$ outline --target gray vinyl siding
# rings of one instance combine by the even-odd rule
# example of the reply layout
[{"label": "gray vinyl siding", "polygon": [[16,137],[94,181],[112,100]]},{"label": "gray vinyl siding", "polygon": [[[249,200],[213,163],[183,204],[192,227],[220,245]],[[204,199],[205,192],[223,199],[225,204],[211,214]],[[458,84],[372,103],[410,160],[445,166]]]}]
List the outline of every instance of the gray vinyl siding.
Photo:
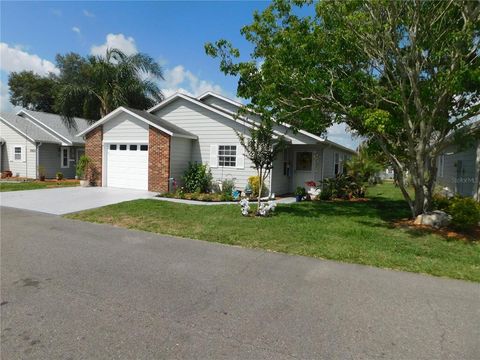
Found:
[{"label": "gray vinyl siding", "polygon": [[65,168],[61,168],[61,146],[57,144],[49,144],[43,143],[39,148],[39,165],[45,166],[46,176],[48,178],[55,178],[57,173],[57,172],[61,172],[66,179],[72,179],[75,177],[76,169],[76,150],[80,147],[69,147],[70,151],[70,157],[69,166]]},{"label": "gray vinyl siding", "polygon": [[[5,140],[5,144],[3,145],[2,158],[2,171],[10,170],[14,176],[18,176],[30,178],[36,178],[36,144],[33,142],[27,139],[21,134],[6,124],[2,121],[0,121],[0,136]],[[25,152],[23,161],[14,161],[13,148],[16,145],[22,146],[23,151]]]},{"label": "gray vinyl siding", "polygon": [[146,123],[126,113],[119,113],[116,117],[110,120],[103,125],[103,140],[108,142],[109,141],[144,142],[148,142],[148,135],[149,125]]},{"label": "gray vinyl siding", "polygon": [[[478,175],[476,172],[476,155],[477,149],[473,146],[460,152],[456,146],[451,146],[444,151],[444,162],[443,177],[439,168],[437,175],[437,184],[442,187],[446,187],[450,191],[465,196],[473,196],[475,191],[475,180]],[[457,167],[458,161],[462,161],[462,170],[459,175]]]},{"label": "gray vinyl siding", "polygon": [[[198,105],[179,99],[169,104],[165,107],[153,113],[154,114],[198,136],[198,140],[192,142],[191,160],[210,165],[210,145],[237,145],[237,152],[241,148],[235,130],[248,134],[248,129],[242,125],[204,108]],[[220,181],[226,178],[234,178],[237,188],[242,189],[246,186],[249,176],[255,176],[256,172],[249,160],[245,158],[243,169],[228,167],[217,167],[211,168],[214,181]]]},{"label": "gray vinyl siding", "polygon": [[175,137],[171,137],[170,160],[170,176],[175,179],[177,186],[182,186],[182,178],[186,169],[187,169],[188,165],[191,160],[192,152],[192,144],[193,140]]}]

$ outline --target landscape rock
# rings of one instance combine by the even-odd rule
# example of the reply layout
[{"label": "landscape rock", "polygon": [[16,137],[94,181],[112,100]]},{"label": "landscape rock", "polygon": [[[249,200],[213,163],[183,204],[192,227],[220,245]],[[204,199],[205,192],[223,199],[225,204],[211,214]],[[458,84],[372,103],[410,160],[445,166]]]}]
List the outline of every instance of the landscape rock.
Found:
[{"label": "landscape rock", "polygon": [[439,228],[448,226],[452,219],[452,217],[448,214],[443,211],[435,210],[435,211],[423,214],[417,216],[414,222],[415,225],[424,225],[431,226],[438,229]]}]

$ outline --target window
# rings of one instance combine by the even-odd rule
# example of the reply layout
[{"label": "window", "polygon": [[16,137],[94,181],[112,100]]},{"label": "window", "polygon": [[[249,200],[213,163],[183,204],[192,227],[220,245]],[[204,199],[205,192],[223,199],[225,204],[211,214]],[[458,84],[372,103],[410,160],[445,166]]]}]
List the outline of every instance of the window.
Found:
[{"label": "window", "polygon": [[283,175],[286,176],[290,176],[290,166],[288,160],[288,149],[284,149],[283,154]]},{"label": "window", "polygon": [[348,159],[346,154],[343,154],[342,157],[341,170],[343,174],[346,174],[347,172],[346,162]]},{"label": "window", "polygon": [[148,151],[148,145],[140,145],[140,151]]},{"label": "window", "polygon": [[218,150],[218,165],[221,167],[236,167],[236,160],[237,146],[235,145],[219,145]]},{"label": "window", "polygon": [[115,144],[111,144],[109,148],[111,150],[117,150],[117,145]]},{"label": "window", "polygon": [[312,169],[312,152],[297,152],[296,155],[296,170],[299,171],[311,171]]},{"label": "window", "polygon": [[61,168],[67,168],[69,167],[70,149],[71,148],[65,147],[61,147]]},{"label": "window", "polygon": [[335,176],[339,174],[340,172],[340,157],[338,153],[334,153],[334,174]]},{"label": "window", "polygon": [[122,151],[127,150],[127,145],[119,145],[119,149]]},{"label": "window", "polygon": [[130,145],[130,151],[137,151],[138,145]]},{"label": "window", "polygon": [[23,146],[14,146],[14,161],[22,161],[23,154],[22,147]]},{"label": "window", "polygon": [[444,175],[445,157],[445,156],[443,153],[441,156],[440,154],[439,160],[438,171],[438,175],[439,177],[443,177]]}]

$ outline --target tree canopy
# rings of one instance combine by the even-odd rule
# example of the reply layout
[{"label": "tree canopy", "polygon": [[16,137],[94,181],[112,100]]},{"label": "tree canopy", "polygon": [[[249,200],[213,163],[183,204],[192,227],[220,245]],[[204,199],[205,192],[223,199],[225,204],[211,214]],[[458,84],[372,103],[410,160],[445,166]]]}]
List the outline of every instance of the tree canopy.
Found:
[{"label": "tree canopy", "polygon": [[120,106],[127,106],[139,109],[146,109],[154,105],[163,99],[163,95],[158,85],[158,80],[164,79],[160,65],[150,56],[140,53],[128,56],[118,49],[107,49],[105,56],[93,56],[83,57],[75,53],[70,53],[56,56],[56,63],[60,71],[60,75],[50,74],[44,77],[28,72],[12,73],[9,78],[10,91],[12,104],[21,106],[29,109],[50,112],[60,114],[69,125],[73,117],[77,116],[93,120],[97,120]]},{"label": "tree canopy", "polygon": [[357,133],[376,142],[388,157],[401,180],[408,169],[416,195],[410,196],[403,181],[400,186],[414,216],[429,210],[436,177],[436,158],[454,139],[453,133],[478,137],[478,126],[466,126],[480,111],[480,67],[479,59],[480,25],[480,6],[478,2],[458,0],[453,1],[325,0],[314,4],[310,1],[293,1],[279,0],[273,2],[262,12],[255,13],[251,24],[242,28],[241,33],[254,46],[248,61],[237,61],[241,53],[228,41],[223,39],[205,45],[207,54],[220,59],[220,68],[226,74],[238,76],[238,96],[250,99],[249,108],[264,116],[287,122],[296,127],[322,134],[333,122],[344,122]]}]

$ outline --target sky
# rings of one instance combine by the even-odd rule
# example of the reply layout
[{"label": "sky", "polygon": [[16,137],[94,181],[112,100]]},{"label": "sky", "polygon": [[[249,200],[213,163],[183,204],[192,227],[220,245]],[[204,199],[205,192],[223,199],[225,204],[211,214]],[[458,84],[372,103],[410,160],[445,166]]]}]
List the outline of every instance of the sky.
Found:
[{"label": "sky", "polygon": [[[158,61],[163,68],[165,80],[160,84],[165,96],[180,91],[196,96],[208,91],[213,91],[243,102],[246,100],[236,98],[237,79],[223,74],[219,69],[219,62],[205,54],[204,44],[223,38],[230,40],[240,51],[245,60],[253,47],[239,34],[242,26],[251,23],[254,11],[264,9],[269,3],[254,1],[171,1],[141,2],[137,1],[71,2],[34,2],[0,1],[0,111],[15,111],[8,99],[8,73],[15,71],[29,70],[42,75],[58,71],[55,65],[55,55],[75,52],[84,55],[104,53],[106,47],[117,47],[129,54],[140,52],[146,53]],[[328,138],[354,149],[359,142],[347,133],[343,125],[335,125],[328,131]]]}]

